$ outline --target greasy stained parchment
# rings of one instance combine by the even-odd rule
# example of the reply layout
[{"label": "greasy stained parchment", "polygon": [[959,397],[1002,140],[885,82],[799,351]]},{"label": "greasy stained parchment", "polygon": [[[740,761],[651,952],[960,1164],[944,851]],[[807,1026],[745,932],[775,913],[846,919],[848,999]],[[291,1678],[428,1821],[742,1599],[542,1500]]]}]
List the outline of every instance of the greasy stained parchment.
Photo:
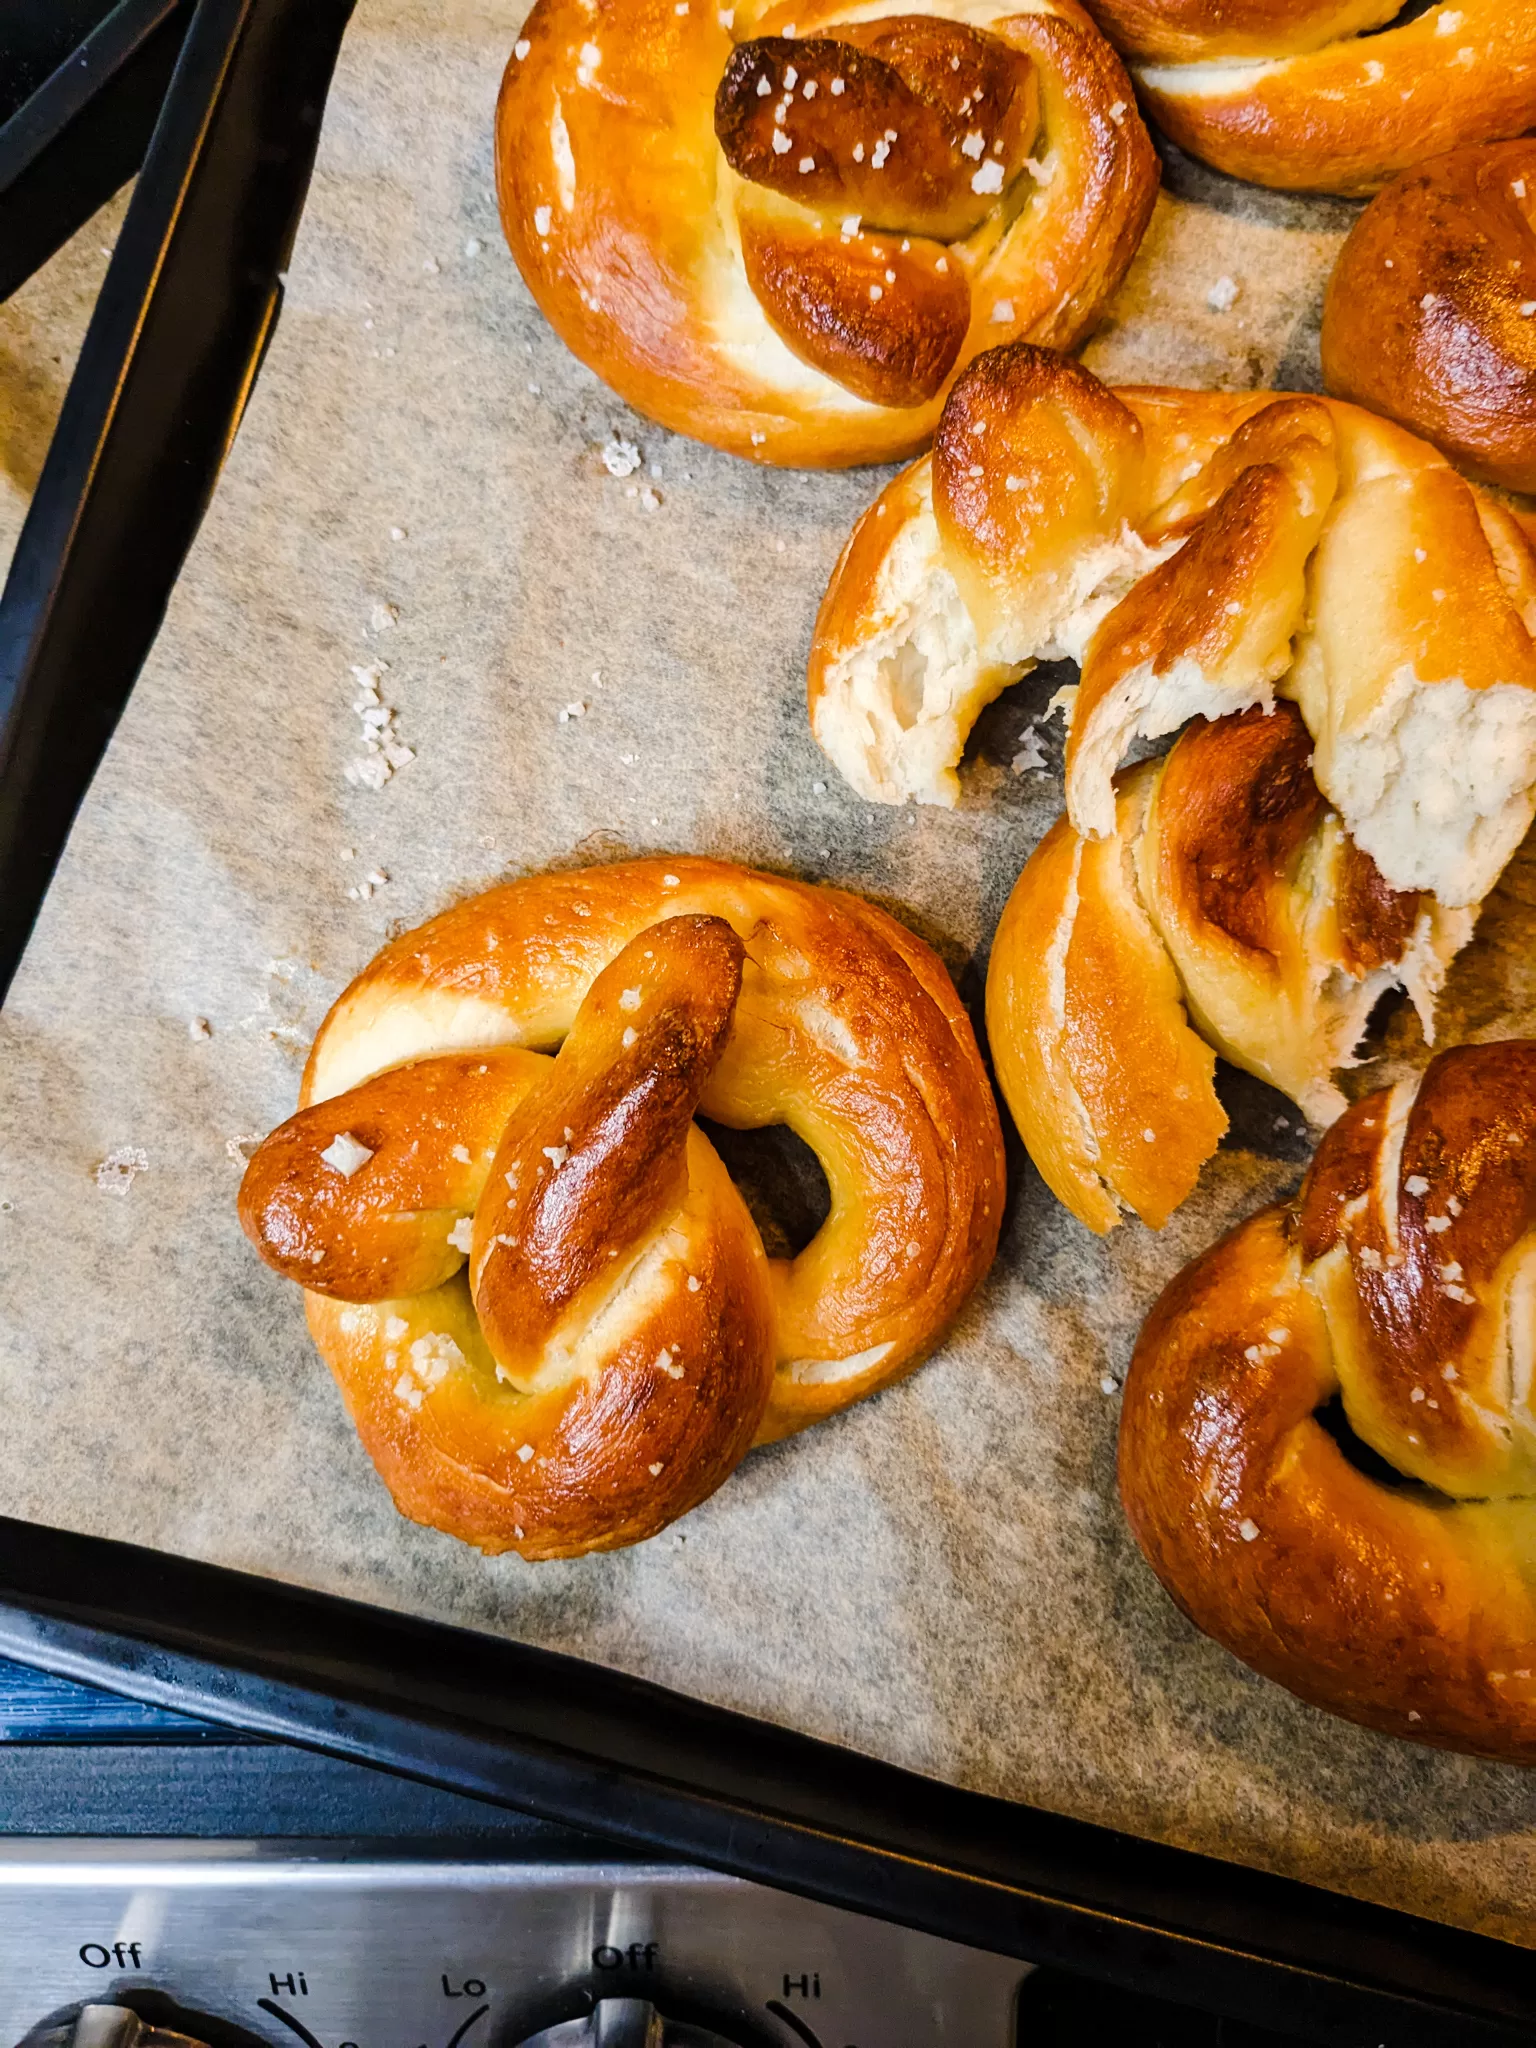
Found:
[{"label": "greasy stained parchment", "polygon": [[[564,351],[533,309],[500,238],[491,191],[490,112],[520,10],[476,0],[363,0],[343,54],[279,334],[168,622],[82,814],[0,1028],[0,1509],[490,1630],[595,1660],[935,1775],[1536,1944],[1536,1785],[1519,1771],[1421,1752],[1310,1711],[1196,1634],[1164,1597],[1130,1541],[1113,1493],[1117,1387],[1139,1321],[1166,1277],[1232,1220],[1294,1182],[1310,1141],[1279,1097],[1233,1082],[1234,1140],[1161,1236],[1133,1223],[1099,1243],[1054,1203],[1016,1147],[1002,1253],[939,1356],[910,1382],[809,1435],[752,1456],[716,1498],[668,1534],[628,1554],[553,1565],[490,1561],[395,1516],[306,1337],[298,1291],[262,1269],[235,1224],[239,1144],[292,1110],[302,1054],[329,1000],[388,934],[501,875],[630,850],[693,849],[838,882],[876,897],[930,938],[978,1007],[989,936],[1023,858],[1060,808],[1060,728],[1029,730],[1059,676],[1027,680],[985,716],[955,813],[871,808],[848,793],[809,739],[802,682],[813,609],[848,527],[879,477],[767,473],[672,437],[633,416]],[[1350,206],[1251,192],[1174,158],[1147,244],[1086,360],[1111,378],[1315,387],[1318,300]],[[108,218],[0,311],[0,548],[13,536],[111,234]],[[1522,857],[1491,906],[1447,1002],[1447,1037],[1524,1028],[1536,1012],[1528,933],[1536,865]],[[373,666],[406,763],[379,789],[347,778],[364,753],[355,669]],[[1422,1057],[1411,1023],[1396,1019],[1394,1057]]]}]

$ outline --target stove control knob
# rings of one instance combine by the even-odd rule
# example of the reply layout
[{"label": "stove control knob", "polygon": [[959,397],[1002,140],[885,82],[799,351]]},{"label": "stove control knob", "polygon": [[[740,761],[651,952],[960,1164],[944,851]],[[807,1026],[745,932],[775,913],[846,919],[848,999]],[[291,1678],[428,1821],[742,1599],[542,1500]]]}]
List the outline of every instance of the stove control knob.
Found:
[{"label": "stove control knob", "polygon": [[127,2007],[88,2003],[67,2023],[30,2034],[20,2048],[205,2048],[203,2044],[187,2034],[147,2023]]},{"label": "stove control knob", "polygon": [[559,2024],[522,2043],[520,2048],[736,2048],[734,2044],[714,2032],[666,2020],[647,2000],[608,1997],[599,2002],[589,2016]]}]

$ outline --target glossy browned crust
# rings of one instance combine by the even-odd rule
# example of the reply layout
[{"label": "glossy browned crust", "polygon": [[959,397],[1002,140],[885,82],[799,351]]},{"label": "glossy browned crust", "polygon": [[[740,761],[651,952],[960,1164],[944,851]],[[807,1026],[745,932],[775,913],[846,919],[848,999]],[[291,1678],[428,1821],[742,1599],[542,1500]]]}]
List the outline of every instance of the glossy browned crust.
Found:
[{"label": "glossy browned crust", "polygon": [[1385,414],[1426,437],[1469,474],[1522,492],[1536,492],[1536,310],[1536,278],[1536,138],[1452,150],[1401,176],[1370,204],[1347,239],[1329,284],[1322,323],[1322,365],[1329,390]]},{"label": "glossy browned crust", "polygon": [[[1280,59],[1266,69],[1235,73],[1230,84],[1212,90],[1210,73],[1177,64],[1136,74],[1150,117],[1184,149],[1234,176],[1277,188],[1363,194],[1378,190],[1401,171],[1454,147],[1515,136],[1530,126],[1536,97],[1536,0],[1458,0],[1363,41],[1351,36],[1288,56],[1283,36],[1267,51],[1256,36],[1245,55]],[[1217,56],[1219,30],[1206,50],[1181,49],[1179,58]]]},{"label": "glossy browned crust", "polygon": [[[1000,1225],[1005,1174],[997,1113],[967,1018],[938,959],[897,922],[857,898],[680,856],[536,877],[470,899],[386,948],[334,1005],[309,1057],[300,1112],[257,1151],[241,1194],[242,1223],[269,1263],[308,1289],[311,1328],[402,1511],[486,1548],[549,1557],[639,1540],[704,1498],[757,1439],[791,1434],[913,1369],[992,1261]],[[770,1263],[740,1198],[691,1116],[696,1106],[730,1125],[791,1124],[821,1156],[834,1196],[831,1218],[796,1260]],[[345,1131],[372,1155],[345,1179],[321,1154]],[[462,1219],[474,1219],[466,1271]]]},{"label": "glossy browned crust", "polygon": [[741,255],[746,275],[771,325],[801,359],[874,405],[909,408],[933,399],[942,388],[963,344],[971,318],[971,290],[960,268],[949,264],[942,244],[885,236],[848,240],[821,225],[761,216],[745,199],[740,210]]},{"label": "glossy browned crust", "polygon": [[987,1031],[999,1085],[1035,1165],[1058,1198],[1096,1234],[1115,1228],[1126,1208],[1157,1229],[1187,1197],[1228,1126],[1214,1088],[1215,1057],[1188,1022],[1175,969],[1141,899],[1134,877],[1135,852],[1159,770],[1149,762],[1120,778],[1115,836],[1085,842],[1062,817],[1032,854],[1009,897],[993,943],[987,982]]},{"label": "glossy browned crust", "polygon": [[[1064,348],[1087,333],[1135,253],[1155,199],[1159,168],[1122,65],[1074,0],[1047,0],[1045,12],[956,25],[939,15],[839,25],[835,0],[799,9],[795,41],[773,35],[782,7],[751,23],[765,33],[737,53],[713,6],[678,12],[665,0],[538,0],[503,82],[497,125],[498,187],[507,239],[535,298],[567,344],[639,409],[666,425],[759,461],[821,468],[901,457],[927,444],[953,372],[986,346],[1019,333]],[[977,161],[963,146],[974,132],[1002,168],[1002,190],[975,192]],[[1006,99],[999,121],[946,104],[954,84]],[[775,332],[808,370],[762,367]],[[895,232],[873,275],[869,239],[889,216]],[[770,138],[781,106],[791,150],[776,153]],[[1050,166],[1043,186],[1026,167],[1031,144]],[[715,137],[716,92],[721,93],[725,151]],[[869,211],[869,225],[843,233],[843,221]],[[786,100],[781,83],[792,60],[797,80]]]},{"label": "glossy browned crust", "polygon": [[[1126,1380],[1119,1448],[1120,1493],[1137,1540],[1171,1595],[1197,1625],[1251,1665],[1312,1703],[1390,1734],[1510,1762],[1536,1762],[1536,1512],[1527,1474],[1499,1466],[1500,1431],[1477,1427],[1478,1405],[1502,1400],[1507,1427],[1528,1437],[1532,1417],[1477,1373],[1476,1320],[1499,1314],[1511,1259],[1531,1246],[1536,1160],[1536,1045],[1519,1042],[1459,1049],[1433,1061],[1408,1117],[1400,1167],[1389,1179],[1404,1233],[1401,1265],[1384,1272],[1379,1163],[1396,1113],[1384,1095],[1361,1102],[1328,1135],[1295,1207],[1265,1210],[1176,1276],[1147,1318]],[[1477,1306],[1443,1300],[1442,1252],[1425,1258],[1408,1182],[1432,1181],[1420,1208],[1462,1187],[1458,1256]],[[1358,1434],[1405,1477],[1387,1482],[1351,1462],[1317,1417],[1340,1396]],[[1433,1490],[1407,1483],[1428,1461],[1442,1483]],[[1357,1294],[1353,1309],[1336,1282],[1341,1257]],[[1363,1358],[1356,1334],[1361,1301],[1371,1336]],[[1458,1369],[1471,1368],[1473,1398],[1463,1401]],[[1530,1299],[1515,1295],[1513,1311],[1528,1323]]]},{"label": "glossy browned crust", "polygon": [[[815,38],[766,37],[735,46],[715,98],[714,126],[723,154],[738,176],[819,210],[858,215],[876,231],[957,242],[975,231],[993,210],[994,201],[973,189],[978,157],[961,149],[969,134],[979,138],[981,156],[1002,164],[1005,190],[1018,175],[1037,135],[1039,94],[1031,60],[997,39],[937,17],[899,16]],[[893,134],[892,154],[875,163],[873,145]]]},{"label": "glossy browned crust", "polygon": [[1387,23],[1400,11],[1398,0],[1219,0],[1091,0],[1090,10],[1117,49],[1144,62],[1201,62],[1229,56],[1262,58],[1314,50],[1339,39]]}]

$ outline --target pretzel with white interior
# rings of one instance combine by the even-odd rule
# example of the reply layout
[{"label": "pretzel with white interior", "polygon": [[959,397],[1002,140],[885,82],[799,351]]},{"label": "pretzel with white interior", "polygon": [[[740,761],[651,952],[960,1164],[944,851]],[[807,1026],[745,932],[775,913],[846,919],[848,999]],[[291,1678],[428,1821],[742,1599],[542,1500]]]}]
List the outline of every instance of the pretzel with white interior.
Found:
[{"label": "pretzel with white interior", "polygon": [[1406,987],[1433,1043],[1435,1002],[1452,958],[1473,932],[1473,909],[1447,909],[1423,892],[1393,890],[1320,795],[1310,768],[1312,744],[1296,706],[1285,702],[1190,725],[1165,758],[1142,763],[1118,776],[1115,832],[1090,841],[1062,817],[1030,856],[1006,906],[993,943],[987,982],[987,1030],[999,1084],[1032,1157],[1053,1192],[1093,1231],[1108,1231],[1130,1210],[1157,1229],[1189,1194],[1228,1127],[1214,1082],[1216,1053],[1287,1093],[1312,1122],[1326,1126],[1346,1107],[1334,1073],[1349,1066],[1374,1005],[1387,989]]},{"label": "pretzel with white interior", "polygon": [[957,763],[983,706],[1039,661],[1070,656],[1082,669],[1069,703],[1065,799],[1074,830],[1097,839],[1115,830],[1114,772],[1135,741],[1173,732],[1188,719],[1293,699],[1313,738],[1316,785],[1392,889],[1429,891],[1448,910],[1479,903],[1526,832],[1536,808],[1536,554],[1521,523],[1423,441],[1353,405],[1305,396],[1107,387],[1071,360],[1020,344],[987,353],[959,379],[945,407],[932,454],[898,476],[857,523],[823,599],[811,651],[808,700],[815,737],[856,790],[878,801],[958,801]]},{"label": "pretzel with white interior", "polygon": [[1355,194],[1377,190],[1400,171],[1456,146],[1515,136],[1531,126],[1536,105],[1536,0],[1448,0],[1400,23],[1398,0],[1163,0],[1091,0],[1091,12],[1129,60],[1147,112],[1180,146],[1225,172],[1271,187]]},{"label": "pretzel with white interior", "polygon": [[[241,1222],[266,1261],[306,1288],[311,1332],[341,1386],[361,1437],[404,1513],[488,1550],[558,1557],[642,1540],[712,1493],[754,1443],[787,1435],[885,1386],[919,1364],[992,1260],[1000,1225],[1005,1177],[997,1112],[965,1013],[938,958],[893,919],[853,896],[681,856],[534,877],[477,896],[388,945],[330,1010],[307,1063],[299,1111],[256,1151],[241,1189]],[[817,1153],[831,1190],[831,1214],[797,1257],[770,1261],[743,1201],[693,1115],[696,1109],[731,1127],[787,1124]]]},{"label": "pretzel with white interior", "polygon": [[497,174],[503,225],[525,281],[565,343],[637,409],[671,428],[768,464],[827,467],[900,458],[927,444],[952,376],[989,343],[1021,336],[1066,349],[1088,332],[1136,251],[1155,199],[1159,169],[1122,64],[1075,0],[950,0],[903,9],[880,0],[791,0],[721,9],[707,0],[537,0],[508,64],[497,114]]},{"label": "pretzel with white interior", "polygon": [[1365,1098],[1331,1128],[1295,1201],[1264,1210],[1183,1270],[1163,1293],[1144,1326],[1124,1385],[1119,1452],[1120,1493],[1135,1537],[1169,1593],[1198,1626],[1260,1672],[1328,1711],[1405,1738],[1514,1762],[1536,1760],[1536,1042],[1511,1040],[1442,1053],[1420,1079]]}]

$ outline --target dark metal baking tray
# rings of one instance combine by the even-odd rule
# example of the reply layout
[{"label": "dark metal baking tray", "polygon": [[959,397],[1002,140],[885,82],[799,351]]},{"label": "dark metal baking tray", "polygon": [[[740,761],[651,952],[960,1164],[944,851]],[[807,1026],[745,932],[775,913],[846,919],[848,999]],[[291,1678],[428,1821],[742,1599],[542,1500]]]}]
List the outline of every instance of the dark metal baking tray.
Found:
[{"label": "dark metal baking tray", "polygon": [[[1523,1949],[1282,1879],[945,1785],[581,1661],[173,1557],[17,1521],[0,1520],[0,1654],[181,1712],[296,1743],[987,1947],[1348,2048],[1459,2048],[1536,2039],[1536,1956]],[[79,804],[149,648],[255,378],[281,304],[281,276],[306,190],[324,98],[352,0],[198,0],[0,604],[0,990],[8,983]],[[117,622],[108,646],[96,628],[105,606]]]}]

